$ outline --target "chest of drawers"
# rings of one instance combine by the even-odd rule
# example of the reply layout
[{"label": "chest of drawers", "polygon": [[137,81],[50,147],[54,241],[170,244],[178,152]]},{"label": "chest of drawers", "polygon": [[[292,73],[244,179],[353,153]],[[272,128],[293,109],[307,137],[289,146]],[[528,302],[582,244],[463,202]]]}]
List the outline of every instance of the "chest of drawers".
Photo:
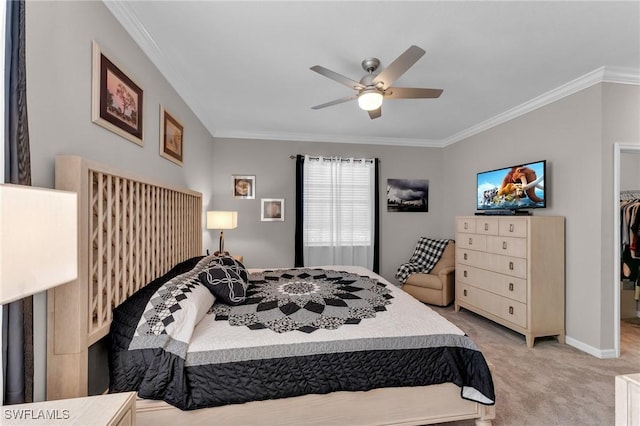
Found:
[{"label": "chest of drawers", "polygon": [[533,347],[535,338],[543,336],[557,336],[559,342],[564,343],[564,218],[555,216],[498,217],[456,216],[456,284],[455,311],[465,308],[524,335],[528,347]]}]

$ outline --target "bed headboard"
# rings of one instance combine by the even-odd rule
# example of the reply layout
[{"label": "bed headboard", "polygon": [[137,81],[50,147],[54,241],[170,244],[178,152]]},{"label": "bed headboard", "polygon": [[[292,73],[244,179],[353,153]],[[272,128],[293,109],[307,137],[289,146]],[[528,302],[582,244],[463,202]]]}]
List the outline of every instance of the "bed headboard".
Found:
[{"label": "bed headboard", "polygon": [[202,195],[197,192],[143,178],[76,156],[57,156],[55,166],[55,188],[78,192],[78,266],[78,279],[48,292],[47,371],[47,400],[85,396],[88,388],[88,347],[108,334],[113,308],[144,285],[163,274],[180,261],[202,254]]}]

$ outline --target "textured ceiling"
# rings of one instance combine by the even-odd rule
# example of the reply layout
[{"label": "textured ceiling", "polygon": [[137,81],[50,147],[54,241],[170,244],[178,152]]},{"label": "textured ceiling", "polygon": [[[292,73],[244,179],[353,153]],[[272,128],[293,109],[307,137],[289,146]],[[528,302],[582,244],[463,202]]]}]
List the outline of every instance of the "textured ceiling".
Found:
[{"label": "textured ceiling", "polygon": [[[108,1],[104,2],[214,136],[272,139],[374,143],[425,146],[443,146],[603,80],[640,84],[640,1],[583,1],[443,2],[427,1],[344,2],[332,1],[258,1]],[[385,100],[380,119],[372,120],[353,101],[319,110],[310,107],[351,94],[350,89],[308,69],[318,64],[358,81],[365,74],[360,64],[366,57],[378,57],[385,67],[414,43],[427,52],[413,67],[395,82],[395,86],[440,88],[445,90],[439,99]]]}]

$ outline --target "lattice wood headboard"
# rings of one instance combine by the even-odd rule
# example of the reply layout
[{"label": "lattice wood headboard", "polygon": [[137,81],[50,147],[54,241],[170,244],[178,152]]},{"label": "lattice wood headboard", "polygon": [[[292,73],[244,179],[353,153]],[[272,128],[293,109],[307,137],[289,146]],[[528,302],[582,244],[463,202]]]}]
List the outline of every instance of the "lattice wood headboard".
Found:
[{"label": "lattice wood headboard", "polygon": [[88,388],[88,347],[108,334],[113,308],[141,287],[163,274],[179,261],[202,254],[202,197],[200,193],[142,178],[75,156],[58,156],[56,160],[56,188],[78,192],[79,225],[78,234],[79,279],[48,291],[47,400],[84,396]]}]

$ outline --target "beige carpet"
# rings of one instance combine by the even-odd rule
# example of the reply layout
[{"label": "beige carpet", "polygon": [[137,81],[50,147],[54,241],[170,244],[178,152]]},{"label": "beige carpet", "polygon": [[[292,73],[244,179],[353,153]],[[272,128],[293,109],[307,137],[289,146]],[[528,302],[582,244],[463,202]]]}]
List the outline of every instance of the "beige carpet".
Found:
[{"label": "beige carpet", "polygon": [[[614,425],[614,379],[616,375],[640,372],[640,328],[630,325],[621,327],[624,334],[620,359],[599,359],[565,344],[559,344],[555,338],[537,338],[533,349],[527,347],[523,336],[463,309],[457,314],[452,306],[445,308],[431,307],[467,333],[480,348],[488,362],[492,364],[496,399],[496,426],[517,425],[581,425]],[[473,425],[473,421],[448,423],[460,426]]]}]

